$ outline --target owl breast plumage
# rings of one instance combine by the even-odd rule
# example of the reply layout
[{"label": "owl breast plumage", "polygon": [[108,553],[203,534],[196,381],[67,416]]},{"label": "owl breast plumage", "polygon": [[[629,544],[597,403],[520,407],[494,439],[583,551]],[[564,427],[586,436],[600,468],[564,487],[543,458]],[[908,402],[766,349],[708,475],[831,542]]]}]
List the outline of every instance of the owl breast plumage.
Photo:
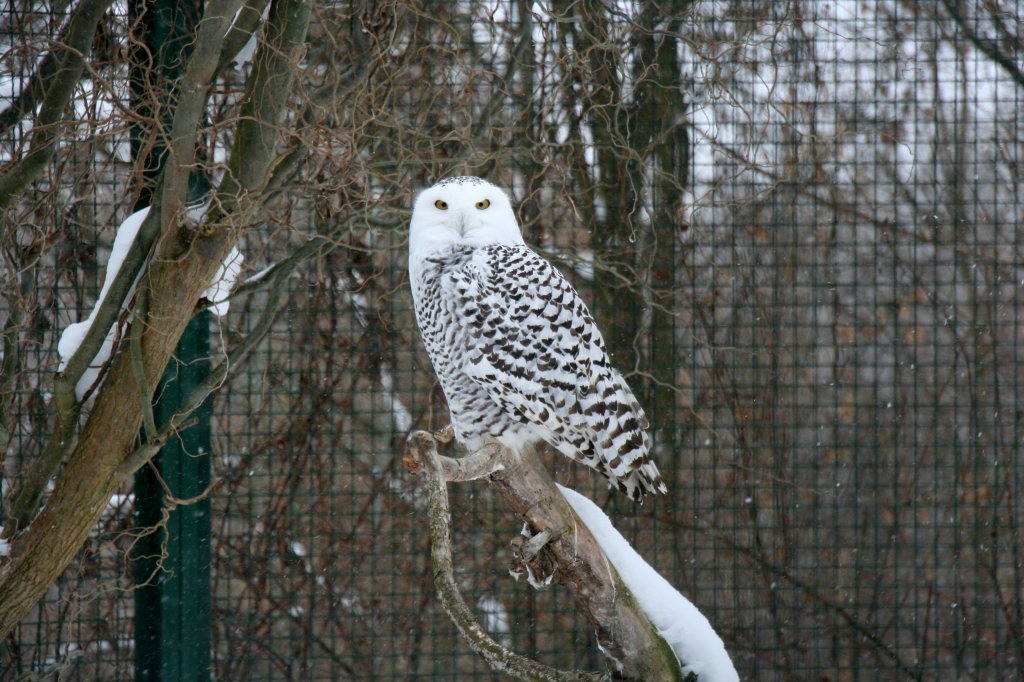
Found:
[{"label": "owl breast plumage", "polygon": [[[666,492],[650,451],[648,421],[623,377],[611,366],[601,334],[580,296],[558,270],[524,243],[504,192],[477,178],[456,178],[441,183],[422,194],[415,207],[410,243],[410,271],[416,316],[425,346],[446,397],[456,438],[472,451],[494,439],[514,451],[526,443],[545,441],[569,457],[593,468],[636,501],[648,492]],[[416,219],[422,209],[430,220],[440,213],[440,221]],[[480,222],[482,215],[494,207],[495,211]],[[450,233],[437,240],[437,230]]]}]

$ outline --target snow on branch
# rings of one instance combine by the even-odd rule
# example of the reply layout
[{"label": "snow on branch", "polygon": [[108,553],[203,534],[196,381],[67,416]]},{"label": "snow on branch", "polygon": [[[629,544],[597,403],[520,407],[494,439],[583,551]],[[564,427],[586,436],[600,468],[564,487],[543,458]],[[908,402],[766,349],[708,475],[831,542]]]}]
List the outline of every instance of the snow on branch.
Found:
[{"label": "snow on branch", "polygon": [[569,504],[591,532],[601,548],[652,623],[657,627],[660,635],[672,648],[682,665],[683,673],[696,673],[700,680],[710,682],[733,682],[740,680],[721,639],[701,612],[640,556],[615,528],[607,515],[592,501],[575,491],[559,485],[559,489]]},{"label": "snow on branch", "polygon": [[[111,285],[115,280],[138,233],[149,212],[148,207],[131,214],[118,228],[107,265],[103,286],[91,312],[85,320],[71,324],[64,330],[58,343],[58,352],[61,359],[59,371],[63,372],[72,356],[76,353],[90,331],[100,309],[110,290]],[[95,383],[103,366],[109,358],[115,342],[116,324],[107,333],[97,353],[76,383],[76,399],[81,402],[91,386]],[[125,298],[126,302],[132,297],[138,279],[132,284]],[[121,310],[125,308],[125,301],[121,303]]]},{"label": "snow on branch", "polygon": [[244,256],[236,247],[232,247],[231,251],[219,267],[209,288],[203,293],[203,298],[211,302],[210,310],[219,317],[226,316],[230,304],[229,299],[241,270]]},{"label": "snow on branch", "polygon": [[[150,210],[147,206],[133,213],[118,227],[106,267],[103,286],[91,312],[85,320],[67,326],[58,341],[58,352],[61,359],[59,371],[63,372],[88,335],[104,302],[126,259]],[[234,246],[215,274],[209,287],[202,296],[211,303],[210,309],[218,316],[225,316],[229,307],[229,297],[240,272],[244,256]],[[90,389],[96,382],[104,366],[108,361],[118,337],[118,327],[116,323],[108,330],[98,351],[77,381],[75,389],[77,401],[82,401]],[[200,205],[188,209],[187,219],[195,223],[201,222],[208,206]],[[119,307],[123,313],[134,294],[140,273],[130,287]]]}]

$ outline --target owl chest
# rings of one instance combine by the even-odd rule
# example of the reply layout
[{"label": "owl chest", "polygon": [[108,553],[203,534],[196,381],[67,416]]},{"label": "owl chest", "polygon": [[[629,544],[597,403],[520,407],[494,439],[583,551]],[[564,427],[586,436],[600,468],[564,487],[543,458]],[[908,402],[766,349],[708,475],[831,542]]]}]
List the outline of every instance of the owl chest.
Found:
[{"label": "owl chest", "polygon": [[426,271],[419,285],[417,312],[418,321],[427,351],[438,371],[458,366],[473,343],[479,323],[475,313],[476,306],[473,300],[472,292],[468,292],[458,269],[441,265]]}]

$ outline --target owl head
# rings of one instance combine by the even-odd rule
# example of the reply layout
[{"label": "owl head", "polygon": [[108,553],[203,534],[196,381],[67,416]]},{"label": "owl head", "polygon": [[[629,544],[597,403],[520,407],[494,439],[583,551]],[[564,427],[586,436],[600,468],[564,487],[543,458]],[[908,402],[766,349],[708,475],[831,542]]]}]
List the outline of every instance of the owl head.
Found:
[{"label": "owl head", "polygon": [[479,178],[473,177],[451,177],[443,180],[422,192],[416,199],[410,225],[410,260],[416,261],[451,246],[461,245],[475,247],[499,244],[516,245],[525,244],[508,197],[501,189]]}]

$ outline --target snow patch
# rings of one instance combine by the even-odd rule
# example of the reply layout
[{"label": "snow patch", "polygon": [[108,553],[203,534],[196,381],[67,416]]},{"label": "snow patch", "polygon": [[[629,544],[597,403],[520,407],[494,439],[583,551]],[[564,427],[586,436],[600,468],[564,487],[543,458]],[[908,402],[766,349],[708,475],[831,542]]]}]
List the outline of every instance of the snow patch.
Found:
[{"label": "snow patch", "polygon": [[230,252],[218,269],[208,289],[203,293],[203,297],[211,302],[210,310],[219,317],[226,315],[229,309],[229,297],[240,274],[244,256],[236,247],[232,247]]},{"label": "snow patch", "polygon": [[706,617],[647,563],[640,556],[614,527],[607,515],[591,501],[573,490],[559,486],[563,496],[592,533],[608,559],[617,571],[659,633],[672,648],[679,660],[684,663],[682,670],[684,674],[695,673],[702,682],[738,682],[739,678],[721,639],[714,631]]},{"label": "snow patch", "polygon": [[[61,359],[59,371],[64,371],[70,358],[74,355],[89,332],[97,314],[107,295],[149,211],[149,206],[130,215],[118,228],[106,268],[106,272],[100,294],[89,316],[83,321],[69,325],[62,334],[58,344],[58,352]],[[79,402],[99,376],[100,370],[109,358],[113,347],[116,331],[116,323],[108,332],[98,352],[76,384],[76,397]],[[130,299],[134,292],[135,282],[127,293],[126,300]]]},{"label": "snow patch", "polygon": [[[106,298],[149,212],[149,206],[133,213],[118,227],[105,270],[104,282],[99,295],[88,317],[84,320],[68,325],[62,334],[58,343],[58,353],[61,359],[58,371],[64,371],[70,359],[78,350],[91,329],[99,310]],[[234,247],[219,268],[204,296],[212,303],[211,309],[219,316],[226,314],[229,306],[228,299],[240,272],[244,256]],[[89,389],[96,381],[103,366],[110,358],[117,332],[116,323],[108,332],[99,350],[76,384],[76,399],[81,401]],[[188,208],[187,219],[197,222],[201,221],[207,210],[206,204]],[[125,301],[131,300],[137,284],[137,278],[127,293]],[[126,306],[122,301],[121,308]]]},{"label": "snow patch", "polygon": [[[113,493],[93,528],[90,534],[91,537],[95,537],[108,529],[110,523],[115,520],[127,518],[131,516],[135,502],[135,495],[132,493]],[[53,487],[52,480],[48,488],[52,490]]]},{"label": "snow patch", "polygon": [[406,433],[411,429],[413,422],[412,416],[408,409],[399,398],[394,388],[394,384],[392,375],[390,371],[386,366],[382,366],[380,372],[380,378],[381,386],[384,390],[384,400],[390,407],[392,414],[392,420],[394,428],[401,433]]},{"label": "snow patch", "polygon": [[135,497],[133,493],[116,493],[111,495],[111,497],[103,513],[112,512],[116,512],[120,510],[129,509],[134,505]]},{"label": "snow patch", "polygon": [[510,618],[506,607],[496,598],[489,596],[481,596],[476,603],[477,607],[483,614],[483,626],[490,633],[496,636],[499,642],[506,647],[511,646],[510,629]]}]

